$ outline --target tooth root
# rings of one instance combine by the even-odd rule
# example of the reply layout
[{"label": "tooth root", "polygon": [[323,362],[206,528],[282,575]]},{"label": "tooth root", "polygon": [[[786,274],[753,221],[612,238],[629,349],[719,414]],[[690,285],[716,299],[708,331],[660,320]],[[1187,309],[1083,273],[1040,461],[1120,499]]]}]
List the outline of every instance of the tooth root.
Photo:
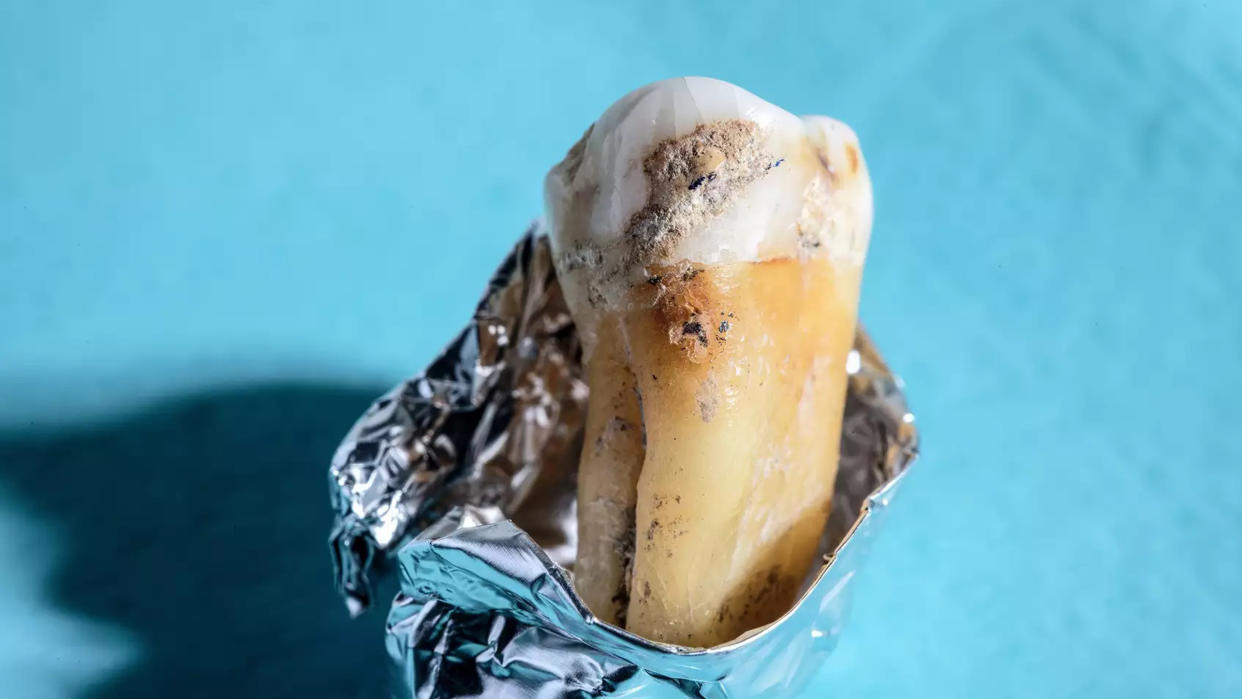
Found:
[{"label": "tooth root", "polygon": [[812,561],[829,508],[836,469],[840,415],[845,392],[845,361],[854,333],[853,300],[834,293],[840,281],[833,265],[823,260],[778,260],[705,267],[687,281],[665,286],[653,312],[642,310],[628,314],[626,328],[646,421],[647,449],[638,483],[635,528],[637,539],[627,629],[654,640],[704,647],[725,642],[751,628],[772,621],[789,608]]},{"label": "tooth root", "polygon": [[623,625],[629,598],[628,572],[632,563],[637,478],[644,460],[643,427],[637,388],[616,323],[610,322],[597,329],[597,343],[587,363],[587,379],[591,390],[578,478],[579,549],[575,569],[575,587],[594,615],[609,623]]}]

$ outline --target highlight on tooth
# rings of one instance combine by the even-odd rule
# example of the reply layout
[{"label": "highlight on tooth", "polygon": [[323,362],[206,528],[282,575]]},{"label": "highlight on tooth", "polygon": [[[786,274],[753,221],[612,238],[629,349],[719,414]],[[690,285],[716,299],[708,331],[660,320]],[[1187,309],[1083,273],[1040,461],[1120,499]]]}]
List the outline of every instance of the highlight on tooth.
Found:
[{"label": "highlight on tooth", "polygon": [[825,116],[797,117],[736,86],[719,80],[690,77],[662,81],[635,90],[610,107],[549,173],[544,188],[556,268],[583,342],[590,396],[578,487],[579,550],[573,578],[580,595],[597,617],[655,641],[702,647],[718,645],[774,620],[791,607],[814,560],[832,501],[847,377],[846,362],[854,335],[860,282],[872,219],[870,181],[857,139],[849,127]]}]

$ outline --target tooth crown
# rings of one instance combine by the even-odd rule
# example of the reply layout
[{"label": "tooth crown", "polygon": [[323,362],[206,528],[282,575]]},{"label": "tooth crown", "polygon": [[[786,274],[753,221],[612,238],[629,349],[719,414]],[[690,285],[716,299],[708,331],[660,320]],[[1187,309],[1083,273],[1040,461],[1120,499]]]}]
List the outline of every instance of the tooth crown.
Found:
[{"label": "tooth crown", "polygon": [[624,307],[628,290],[644,281],[647,269],[685,262],[708,264],[826,255],[840,263],[861,264],[867,246],[872,216],[870,183],[855,135],[847,125],[823,116],[799,118],[740,88],[716,79],[689,77],[661,81],[633,91],[610,107],[545,179],[545,198],[558,267],[568,279],[570,302],[581,317],[592,317],[591,309]]}]

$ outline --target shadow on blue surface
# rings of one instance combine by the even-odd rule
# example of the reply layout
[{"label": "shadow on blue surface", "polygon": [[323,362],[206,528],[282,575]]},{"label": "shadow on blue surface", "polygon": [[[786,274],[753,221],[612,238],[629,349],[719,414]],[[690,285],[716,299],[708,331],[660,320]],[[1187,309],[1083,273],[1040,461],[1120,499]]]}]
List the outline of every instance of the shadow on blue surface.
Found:
[{"label": "shadow on blue surface", "polygon": [[325,476],[327,463],[338,440],[380,390],[305,384],[280,384],[197,394],[169,401],[110,425],[67,429],[38,436],[0,432],[0,487],[14,494],[60,533],[63,557],[47,584],[50,601],[67,612],[123,628],[142,645],[139,660],[83,693],[91,699],[163,697],[372,697],[385,695],[381,611],[351,622],[333,589],[326,540],[330,519]]}]

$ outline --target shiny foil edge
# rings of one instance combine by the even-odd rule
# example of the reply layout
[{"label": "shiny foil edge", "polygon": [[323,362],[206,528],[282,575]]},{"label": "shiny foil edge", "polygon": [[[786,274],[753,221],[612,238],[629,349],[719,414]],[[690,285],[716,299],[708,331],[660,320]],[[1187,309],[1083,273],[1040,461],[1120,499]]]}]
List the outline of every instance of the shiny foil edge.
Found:
[{"label": "shiny foil edge", "polygon": [[853,581],[902,476],[898,475],[867,501],[850,536],[820,570],[815,583],[781,619],[730,643],[708,649],[686,648],[652,642],[594,619],[576,594],[565,570],[550,561],[527,535],[507,519],[492,523],[468,516],[451,534],[410,542],[397,554],[402,588],[389,612],[387,646],[394,670],[393,697],[572,697],[590,696],[747,697],[770,691],[793,692],[804,686],[833,651],[846,618]]}]

